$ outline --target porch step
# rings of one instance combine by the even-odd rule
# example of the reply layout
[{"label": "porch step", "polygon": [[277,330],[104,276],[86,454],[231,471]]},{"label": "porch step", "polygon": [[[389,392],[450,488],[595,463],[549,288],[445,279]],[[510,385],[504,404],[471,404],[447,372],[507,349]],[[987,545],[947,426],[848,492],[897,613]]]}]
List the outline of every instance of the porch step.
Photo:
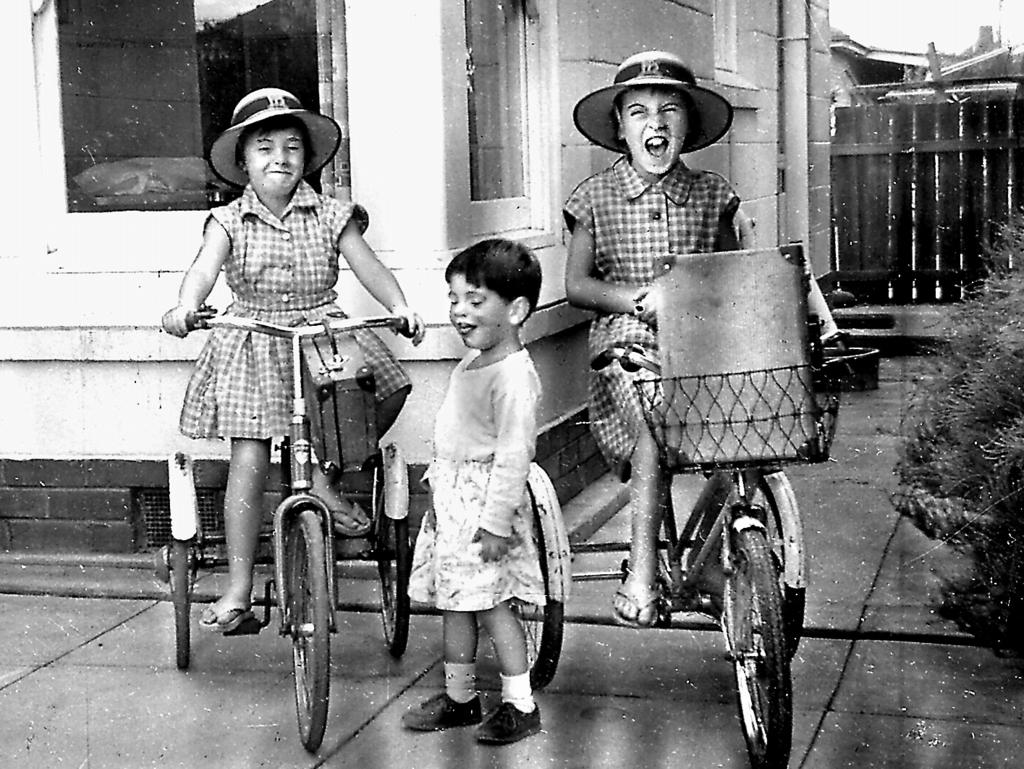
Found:
[{"label": "porch step", "polygon": [[953,305],[863,305],[832,310],[837,324],[849,337],[849,343],[853,346],[879,349],[883,356],[927,354],[935,351],[948,332]]}]

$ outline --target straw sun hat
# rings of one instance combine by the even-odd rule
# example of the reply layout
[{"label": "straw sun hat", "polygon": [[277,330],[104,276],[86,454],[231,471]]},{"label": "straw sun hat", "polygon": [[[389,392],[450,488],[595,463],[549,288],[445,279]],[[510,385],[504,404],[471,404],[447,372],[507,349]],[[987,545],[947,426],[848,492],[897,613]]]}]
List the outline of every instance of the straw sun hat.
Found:
[{"label": "straw sun hat", "polygon": [[240,100],[232,112],[231,125],[215,141],[210,149],[209,161],[214,171],[225,181],[238,186],[244,186],[248,180],[247,174],[238,166],[236,151],[238,140],[245,130],[268,119],[281,116],[293,116],[301,121],[307,129],[310,143],[304,176],[308,176],[318,171],[329,162],[340,145],[341,131],[337,123],[329,117],[304,109],[298,99],[290,92],[277,88],[263,88],[251,92]]},{"label": "straw sun hat", "polygon": [[690,127],[681,152],[691,152],[705,147],[717,141],[729,130],[733,116],[733,109],[729,102],[717,93],[696,84],[694,75],[678,56],[662,51],[645,51],[629,57],[620,64],[612,84],[598,89],[582,98],[575,107],[573,114],[574,123],[580,132],[593,143],[616,152],[625,152],[625,142],[620,139],[617,121],[614,113],[616,98],[628,88],[660,86],[673,88],[686,94],[692,102],[689,112]]}]

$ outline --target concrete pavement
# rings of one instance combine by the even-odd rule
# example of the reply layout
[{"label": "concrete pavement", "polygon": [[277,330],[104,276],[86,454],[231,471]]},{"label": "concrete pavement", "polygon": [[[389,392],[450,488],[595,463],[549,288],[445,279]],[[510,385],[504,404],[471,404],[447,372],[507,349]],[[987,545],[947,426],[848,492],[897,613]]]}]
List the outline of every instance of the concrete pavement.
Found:
[{"label": "concrete pavement", "polygon": [[[467,731],[414,735],[399,728],[401,712],[441,688],[439,618],[414,615],[409,649],[401,661],[390,660],[383,646],[375,613],[346,610],[339,634],[332,639],[332,697],[325,742],[315,757],[304,752],[296,735],[289,645],[270,629],[257,637],[230,639],[194,631],[192,669],[175,670],[172,610],[137,559],[98,559],[75,565],[59,559],[7,558],[0,561],[0,649],[0,767],[82,767],[112,769],[143,767],[465,767],[746,767],[748,762],[736,712],[733,682],[720,633],[698,620],[667,630],[630,630],[610,624],[611,583],[578,583],[574,588],[561,663],[552,684],[538,695],[545,732],[508,748],[482,748]],[[1018,766],[1024,750],[1024,664],[998,657],[934,613],[943,577],[967,567],[966,561],[899,518],[889,502],[902,416],[922,359],[883,359],[880,390],[847,396],[832,462],[790,470],[804,517],[810,564],[806,637],[794,661],[794,768],[881,767],[920,769]],[[607,480],[566,511],[570,524],[593,540],[624,538],[624,514],[598,527],[619,488]],[[353,572],[345,582],[347,605],[356,608],[372,604],[372,582]],[[496,704],[498,684],[493,661],[483,643],[480,676],[486,704]],[[621,555],[578,555],[579,570],[614,568]],[[217,593],[216,574],[200,580],[201,597]]]}]

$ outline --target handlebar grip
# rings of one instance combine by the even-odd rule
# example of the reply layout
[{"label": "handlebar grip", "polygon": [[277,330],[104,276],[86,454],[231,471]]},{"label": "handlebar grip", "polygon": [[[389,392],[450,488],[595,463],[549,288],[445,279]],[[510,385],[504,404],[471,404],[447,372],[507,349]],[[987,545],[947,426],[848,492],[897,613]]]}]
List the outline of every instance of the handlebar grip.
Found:
[{"label": "handlebar grip", "polygon": [[216,309],[204,305],[197,310],[187,312],[185,318],[185,325],[189,332],[199,329],[204,329],[209,328],[208,320],[216,314]]},{"label": "handlebar grip", "polygon": [[403,316],[395,319],[394,328],[398,333],[407,338],[412,338],[414,334],[408,318]]},{"label": "handlebar grip", "polygon": [[605,349],[592,359],[590,363],[591,369],[597,371],[606,368],[617,357],[615,353],[612,349]]}]

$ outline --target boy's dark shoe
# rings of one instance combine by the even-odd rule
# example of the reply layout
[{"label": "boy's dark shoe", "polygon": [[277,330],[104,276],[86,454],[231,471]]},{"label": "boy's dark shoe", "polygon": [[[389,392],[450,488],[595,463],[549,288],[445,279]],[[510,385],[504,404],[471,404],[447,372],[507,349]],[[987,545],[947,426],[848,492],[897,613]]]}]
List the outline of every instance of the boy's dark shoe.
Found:
[{"label": "boy's dark shoe", "polygon": [[507,744],[512,743],[537,733],[541,731],[541,722],[539,706],[535,706],[534,710],[529,713],[523,713],[510,702],[502,702],[499,706],[478,729],[476,738],[478,742],[489,744]]},{"label": "boy's dark shoe", "polygon": [[428,699],[405,713],[402,718],[402,723],[405,728],[417,731],[436,731],[479,724],[482,720],[481,703],[478,696],[465,703],[459,703],[449,697],[447,693],[443,692]]}]

